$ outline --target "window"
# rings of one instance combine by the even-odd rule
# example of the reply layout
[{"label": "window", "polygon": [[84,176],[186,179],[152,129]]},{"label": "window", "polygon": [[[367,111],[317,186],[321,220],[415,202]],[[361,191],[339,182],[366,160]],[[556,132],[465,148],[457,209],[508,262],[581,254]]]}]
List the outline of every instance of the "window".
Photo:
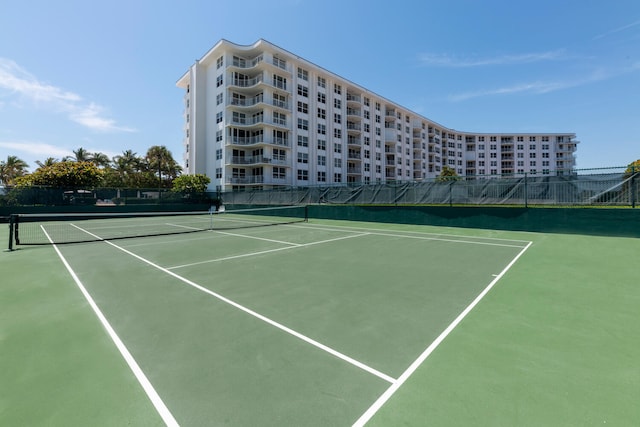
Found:
[{"label": "window", "polygon": [[308,104],[300,101],[297,102],[297,106],[298,112],[300,112],[306,114],[308,113]]},{"label": "window", "polygon": [[221,93],[216,96],[216,105],[219,105],[223,103],[223,94]]},{"label": "window", "polygon": [[224,61],[223,56],[222,56],[218,58],[216,62],[216,68],[218,69],[222,67],[224,63]]},{"label": "window", "polygon": [[341,109],[341,100],[339,99],[334,99],[334,107],[338,109]]},{"label": "window", "polygon": [[341,144],[335,144],[334,147],[334,152],[336,153],[340,153],[342,152],[341,148]]},{"label": "window", "polygon": [[278,88],[285,90],[287,89],[286,84],[286,78],[283,77],[275,74],[273,76],[273,85]]},{"label": "window", "polygon": [[318,93],[317,95],[317,99],[319,103],[326,103],[326,95],[323,93]]},{"label": "window", "polygon": [[219,142],[223,140],[223,132],[222,130],[218,130],[217,132],[216,130],[216,142]]},{"label": "window", "polygon": [[341,115],[339,114],[334,114],[334,122],[340,124],[341,124]]},{"label": "window", "polygon": [[342,159],[338,158],[335,158],[334,161],[334,167],[339,168],[343,167],[342,166]]},{"label": "window", "polygon": [[286,177],[286,175],[285,168],[278,167],[274,167],[273,169],[273,173],[272,175],[274,179],[285,179]]},{"label": "window", "polygon": [[317,80],[318,86],[324,88],[326,87],[326,79],[322,77],[318,77]]},{"label": "window", "polygon": [[297,145],[303,147],[307,147],[308,145],[308,136],[298,135]]},{"label": "window", "polygon": [[298,67],[297,71],[298,75],[298,79],[299,78],[303,80],[308,81],[308,71]]},{"label": "window", "polygon": [[318,124],[317,127],[317,133],[322,135],[326,135],[326,125],[322,124]]},{"label": "window", "polygon": [[298,180],[305,181],[309,180],[308,179],[308,170],[303,170],[299,169],[297,172],[297,174]]},{"label": "window", "polygon": [[273,119],[273,123],[276,124],[284,126],[286,126],[286,115],[283,113],[273,112],[273,116],[272,114]]},{"label": "window", "polygon": [[216,179],[221,179],[222,177],[222,168],[216,168],[215,173]]},{"label": "window", "polygon": [[320,150],[326,150],[326,140],[322,139],[318,139],[317,142],[317,149]]},{"label": "window", "polygon": [[319,171],[317,174],[317,181],[320,182],[326,182],[326,172],[323,171]]},{"label": "window", "polygon": [[308,153],[304,153],[301,152],[297,153],[297,162],[300,163],[307,164],[308,162]]},{"label": "window", "polygon": [[298,129],[307,130],[309,125],[307,120],[299,118],[298,119],[298,123],[297,125]]},{"label": "window", "polygon": [[334,84],[334,93],[338,94],[339,96],[341,93],[341,86],[337,84]]},{"label": "window", "polygon": [[334,173],[334,182],[338,183],[342,182],[342,174],[340,173]]},{"label": "window", "polygon": [[535,150],[536,148],[535,144],[531,144],[530,146],[529,144],[529,150]]},{"label": "window", "polygon": [[307,87],[302,85],[298,85],[297,87],[298,95],[305,97],[308,97],[308,89]]},{"label": "window", "polygon": [[216,78],[216,87],[218,87],[222,85],[223,83],[223,77],[224,76],[220,75]]},{"label": "window", "polygon": [[530,136],[529,139],[530,142],[534,142],[536,141],[536,137],[534,136]]},{"label": "window", "polygon": [[334,137],[337,138],[341,138],[341,129],[334,129]]},{"label": "window", "polygon": [[318,160],[317,164],[320,166],[325,166],[326,164],[326,156],[324,155],[318,155],[317,161]]},{"label": "window", "polygon": [[222,159],[222,155],[223,151],[222,149],[217,149],[216,152],[216,160],[218,160]]},{"label": "window", "polygon": [[282,59],[275,57],[274,56],[272,64],[276,66],[283,69],[286,69],[286,61]]},{"label": "window", "polygon": [[318,108],[317,110],[317,114],[318,118],[325,119],[326,119],[326,110],[322,108]]},{"label": "window", "polygon": [[223,112],[220,112],[216,113],[216,123],[221,123],[223,120]]}]

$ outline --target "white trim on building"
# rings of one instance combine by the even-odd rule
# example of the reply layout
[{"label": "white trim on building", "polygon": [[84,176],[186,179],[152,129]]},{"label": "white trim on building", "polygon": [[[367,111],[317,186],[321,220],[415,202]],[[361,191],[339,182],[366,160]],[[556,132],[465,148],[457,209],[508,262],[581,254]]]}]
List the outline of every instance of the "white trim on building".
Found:
[{"label": "white trim on building", "polygon": [[219,190],[265,189],[298,186],[347,183],[369,183],[393,180],[415,181],[438,176],[446,166],[461,176],[481,176],[565,173],[575,168],[575,153],[578,142],[573,133],[483,133],[463,132],[447,128],[262,39],[252,45],[244,46],[221,40],[188,70],[176,83],[184,91],[184,171],[189,174],[205,174],[211,178],[211,188]]}]

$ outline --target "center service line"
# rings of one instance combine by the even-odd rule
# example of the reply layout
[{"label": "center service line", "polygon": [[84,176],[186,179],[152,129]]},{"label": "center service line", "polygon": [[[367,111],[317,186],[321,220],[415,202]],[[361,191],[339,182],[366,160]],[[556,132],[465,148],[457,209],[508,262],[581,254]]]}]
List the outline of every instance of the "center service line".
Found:
[{"label": "center service line", "polygon": [[252,310],[238,303],[185,278],[134,253],[75,225],[71,225],[86,233],[143,262],[175,278],[234,307],[287,333],[332,355],[348,363],[382,379],[392,384],[397,380],[383,373],[329,347],[302,334],[290,328]]}]

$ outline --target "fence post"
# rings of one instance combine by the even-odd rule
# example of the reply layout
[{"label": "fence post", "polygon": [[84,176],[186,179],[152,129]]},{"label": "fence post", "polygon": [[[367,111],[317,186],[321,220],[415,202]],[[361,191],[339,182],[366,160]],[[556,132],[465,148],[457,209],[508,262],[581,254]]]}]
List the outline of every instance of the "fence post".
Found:
[{"label": "fence post", "polygon": [[635,169],[635,165],[631,165],[631,178],[630,182],[631,200],[631,207],[634,208],[636,207],[636,195],[638,190],[637,187],[637,183]]},{"label": "fence post", "polygon": [[528,176],[526,172],[525,171],[524,178],[524,196],[525,208],[528,208]]}]

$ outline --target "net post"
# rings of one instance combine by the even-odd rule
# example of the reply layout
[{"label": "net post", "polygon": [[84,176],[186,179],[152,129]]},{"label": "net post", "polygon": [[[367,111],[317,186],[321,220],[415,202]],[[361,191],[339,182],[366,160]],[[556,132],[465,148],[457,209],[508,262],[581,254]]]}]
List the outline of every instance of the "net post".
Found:
[{"label": "net post", "polygon": [[7,251],[13,251],[13,244],[14,234],[15,220],[16,216],[12,213],[9,217],[9,238],[8,247]]}]

